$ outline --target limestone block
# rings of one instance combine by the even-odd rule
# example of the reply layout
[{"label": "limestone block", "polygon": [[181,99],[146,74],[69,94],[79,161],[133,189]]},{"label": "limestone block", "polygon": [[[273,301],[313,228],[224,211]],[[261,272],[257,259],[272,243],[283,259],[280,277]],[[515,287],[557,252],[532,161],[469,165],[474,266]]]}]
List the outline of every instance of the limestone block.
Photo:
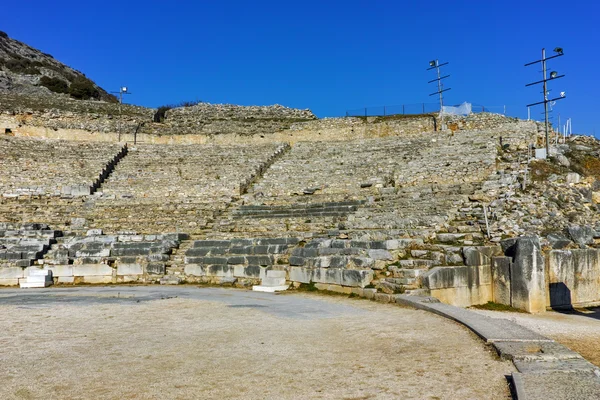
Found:
[{"label": "limestone block", "polygon": [[82,281],[86,283],[97,284],[108,283],[112,283],[112,275],[110,276],[90,275],[87,275],[82,277]]},{"label": "limestone block", "polygon": [[511,280],[511,290],[512,306],[526,311],[531,313],[544,312],[546,308],[546,288],[544,264],[544,260],[542,256],[538,237],[521,237],[506,243],[503,247],[507,256],[512,257]]},{"label": "limestone block", "polygon": [[571,240],[561,233],[559,232],[554,232],[547,235],[547,239],[549,243],[552,247],[554,249],[562,249],[566,247],[570,244],[571,244]]},{"label": "limestone block", "polygon": [[318,283],[331,284],[342,285],[342,269],[334,268],[315,268],[313,274],[312,281]]},{"label": "limestone block", "polygon": [[147,274],[154,275],[164,275],[166,271],[166,267],[164,263],[162,262],[151,262],[146,265],[145,269]]},{"label": "limestone block", "polygon": [[548,271],[549,300],[548,305],[552,307],[567,307],[579,304],[596,302],[600,301],[600,250],[596,249],[576,249],[574,250],[554,250],[550,252],[548,259],[549,262]]},{"label": "limestone block", "polygon": [[15,286],[19,284],[19,279],[25,279],[23,278],[0,278],[0,286]]},{"label": "limestone block", "polygon": [[343,270],[341,283],[343,286],[358,287],[363,288],[369,284],[370,284],[373,279],[374,274],[372,270]]},{"label": "limestone block", "polygon": [[592,227],[588,226],[570,225],[568,228],[569,236],[570,234],[571,239],[581,247],[585,247],[587,245],[594,244],[594,237],[595,233]]},{"label": "limestone block", "polygon": [[295,266],[290,267],[289,277],[290,281],[294,282],[307,283],[307,284],[312,282],[314,273],[314,269],[310,268],[301,267]]},{"label": "limestone block", "polygon": [[[73,275],[73,267],[74,266],[66,264],[68,265],[58,265],[44,266],[44,270],[45,269],[52,271],[53,276],[58,277],[72,277]],[[32,267],[30,268],[34,268],[36,267]]]},{"label": "limestone block", "polygon": [[511,257],[492,257],[492,271],[493,293],[493,301],[500,304],[508,305],[512,305],[511,298],[511,281],[510,277],[511,261]]},{"label": "limestone block", "polygon": [[267,274],[262,271],[267,269],[265,267],[255,266],[251,266],[236,265],[234,268],[234,276],[242,278],[261,278]]},{"label": "limestone block", "polygon": [[74,279],[76,279],[72,276],[58,276],[57,282],[60,283],[68,284],[69,283],[74,283]]},{"label": "limestone block", "polygon": [[390,261],[388,260],[393,260],[393,256],[389,251],[381,249],[372,249],[374,250],[369,250],[368,253],[369,257],[375,260],[385,260]]},{"label": "limestone block", "polygon": [[430,290],[431,295],[448,304],[459,306],[468,306],[476,304],[483,304],[492,301],[491,265],[481,265],[479,266],[437,267],[433,268],[423,275],[422,281],[424,287]]},{"label": "limestone block", "polygon": [[205,276],[207,275],[205,266],[196,264],[186,264],[184,270],[185,275],[198,276]]},{"label": "limestone block", "polygon": [[142,265],[138,264],[121,264],[119,263],[117,267],[117,275],[142,275],[143,273],[143,269]]},{"label": "limestone block", "polygon": [[104,249],[95,250],[91,249],[83,249],[75,252],[75,256],[78,257],[109,257],[111,254],[111,250],[108,248]]},{"label": "limestone block", "polygon": [[25,272],[23,268],[19,267],[0,267],[0,279],[8,279],[12,280],[21,278],[25,277]]},{"label": "limestone block", "polygon": [[502,251],[500,247],[496,246],[475,246],[471,247],[464,247],[463,252],[465,264],[469,266],[486,265],[491,265],[491,259],[493,256],[502,255]]},{"label": "limestone block", "polygon": [[112,277],[113,272],[113,268],[105,264],[84,264],[80,265],[72,265],[73,276],[108,276]]},{"label": "limestone block", "polygon": [[234,268],[233,266],[223,265],[209,265],[206,269],[206,275],[209,276],[222,277],[233,278],[234,276]]}]

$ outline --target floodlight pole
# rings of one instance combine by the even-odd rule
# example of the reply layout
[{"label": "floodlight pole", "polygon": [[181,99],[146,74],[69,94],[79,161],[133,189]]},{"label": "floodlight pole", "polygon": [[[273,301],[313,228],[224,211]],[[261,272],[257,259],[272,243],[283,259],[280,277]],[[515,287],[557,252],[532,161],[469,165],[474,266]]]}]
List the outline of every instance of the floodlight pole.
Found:
[{"label": "floodlight pole", "polygon": [[526,84],[527,87],[541,83],[543,84],[543,101],[527,105],[528,108],[535,105],[544,104],[545,126],[546,157],[550,157],[549,125],[548,112],[548,103],[566,98],[563,92],[559,97],[552,99],[548,99],[548,93],[547,83],[548,81],[564,77],[566,75],[559,75],[555,72],[552,72],[549,80],[547,77],[547,70],[546,61],[564,55],[562,48],[555,48],[556,55],[546,58],[545,47],[542,50],[542,59],[537,61],[531,62],[524,65],[526,66],[533,65],[541,62],[542,64],[543,80]]},{"label": "floodlight pole", "polygon": [[119,111],[118,132],[118,139],[119,143],[121,141],[122,129],[122,110],[123,94],[131,94],[128,90],[126,86],[121,86],[118,92],[114,91],[110,93],[116,94],[119,93]]},{"label": "floodlight pole", "polygon": [[438,90],[428,96],[432,96],[438,94],[440,103],[440,119],[442,130],[444,126],[443,121],[443,92],[450,90],[452,88],[443,89],[442,79],[448,78],[451,75],[441,76],[441,71],[440,67],[450,64],[447,62],[440,64],[438,58],[429,62],[430,67],[426,70],[436,69],[437,75],[437,79],[432,80],[427,83],[437,82]]}]

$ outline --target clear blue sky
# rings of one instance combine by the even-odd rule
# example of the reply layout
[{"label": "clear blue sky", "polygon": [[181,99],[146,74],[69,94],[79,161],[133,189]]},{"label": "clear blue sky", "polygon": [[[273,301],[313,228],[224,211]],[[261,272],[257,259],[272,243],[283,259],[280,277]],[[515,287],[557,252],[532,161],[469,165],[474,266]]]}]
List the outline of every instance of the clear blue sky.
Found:
[{"label": "clear blue sky", "polygon": [[[118,90],[120,85],[127,85],[133,94],[127,97],[128,102],[151,107],[187,100],[254,105],[282,104],[290,107],[309,108],[320,117],[344,115],[346,110],[369,106],[432,102],[432,71],[426,71],[430,59],[451,62],[444,72],[451,74],[446,84],[453,89],[446,93],[446,104],[468,101],[489,106],[505,106],[512,115],[526,116],[525,104],[541,100],[541,88],[525,88],[524,84],[541,78],[541,68],[534,66],[525,68],[523,64],[540,58],[542,46],[551,52],[557,45],[564,48],[565,56],[549,62],[549,67],[568,76],[550,84],[554,95],[566,90],[568,98],[556,104],[555,111],[563,120],[571,116],[575,132],[600,135],[599,111],[600,67],[600,4],[597,0],[495,1],[325,1],[125,1],[7,1],[2,6],[1,30],[81,71],[107,90]],[[531,116],[542,118],[540,105]]]}]

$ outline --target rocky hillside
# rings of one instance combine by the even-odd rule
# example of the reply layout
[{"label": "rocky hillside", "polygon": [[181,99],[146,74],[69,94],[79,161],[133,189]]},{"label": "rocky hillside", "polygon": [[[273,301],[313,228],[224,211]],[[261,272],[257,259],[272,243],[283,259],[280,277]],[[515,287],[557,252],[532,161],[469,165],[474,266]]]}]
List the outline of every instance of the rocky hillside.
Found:
[{"label": "rocky hillside", "polygon": [[116,102],[115,98],[93,82],[82,73],[69,67],[54,59],[52,55],[40,51],[9,37],[5,32],[0,31],[0,93],[5,93],[41,96],[39,95],[70,97],[83,100],[92,99]]}]

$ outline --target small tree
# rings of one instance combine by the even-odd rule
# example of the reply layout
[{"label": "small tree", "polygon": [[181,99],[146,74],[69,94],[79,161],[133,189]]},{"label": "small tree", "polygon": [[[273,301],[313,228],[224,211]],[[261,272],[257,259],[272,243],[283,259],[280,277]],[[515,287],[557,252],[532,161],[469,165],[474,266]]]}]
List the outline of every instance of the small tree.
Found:
[{"label": "small tree", "polygon": [[56,93],[69,93],[69,87],[68,83],[61,79],[57,78],[52,78],[45,76],[40,77],[40,85],[41,85]]},{"label": "small tree", "polygon": [[92,98],[98,99],[100,96],[100,94],[93,83],[89,79],[82,77],[77,77],[71,84],[69,88],[69,93],[73,98],[85,100]]}]

